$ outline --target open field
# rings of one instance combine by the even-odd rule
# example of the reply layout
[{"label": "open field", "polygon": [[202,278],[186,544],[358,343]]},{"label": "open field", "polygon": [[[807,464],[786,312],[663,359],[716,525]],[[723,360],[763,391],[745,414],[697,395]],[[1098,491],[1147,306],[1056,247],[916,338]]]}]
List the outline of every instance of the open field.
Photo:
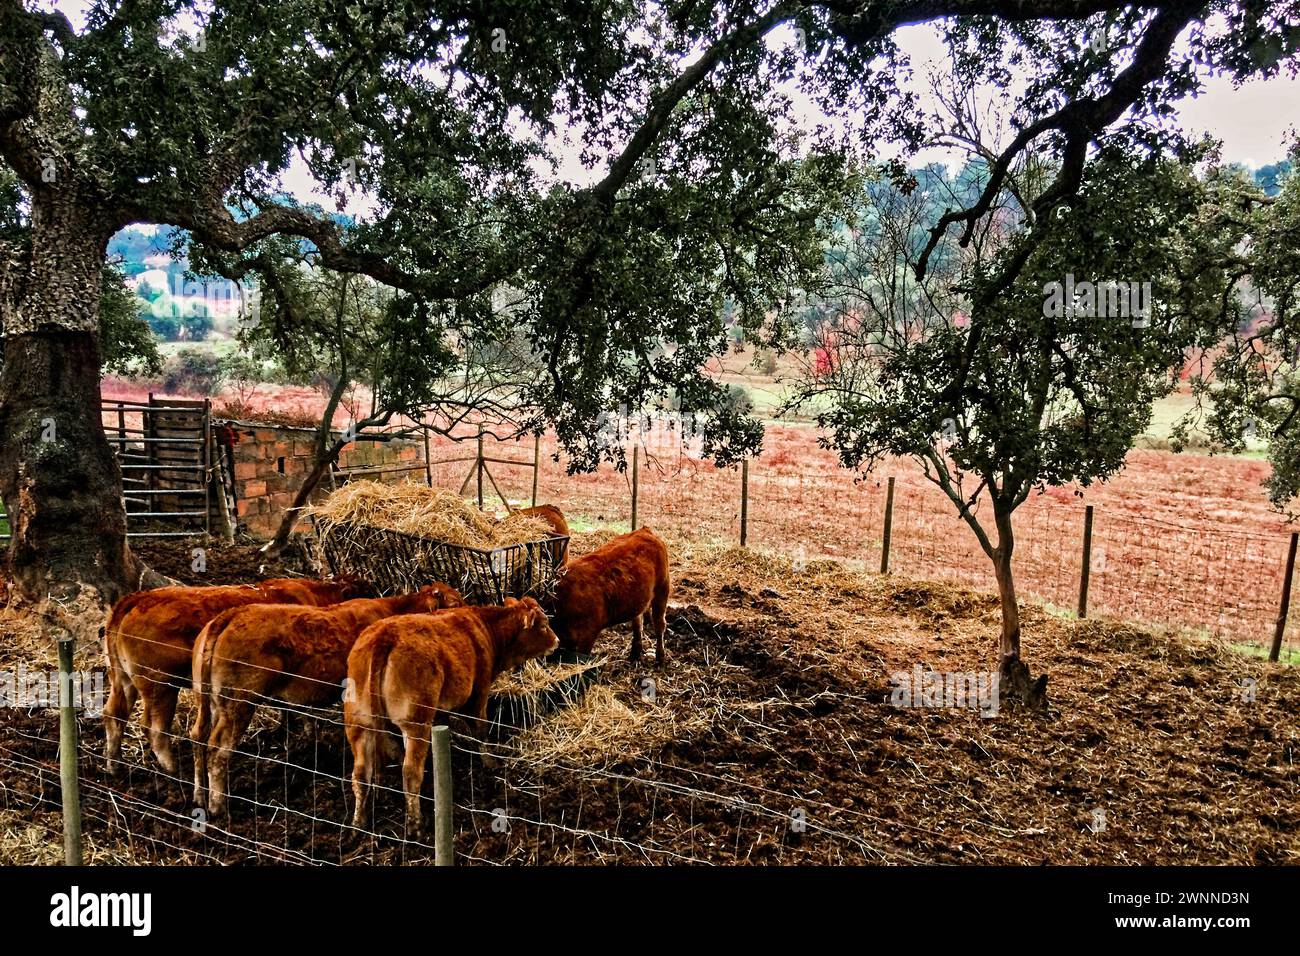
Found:
[{"label": "open field", "polygon": [[[625,629],[606,635],[597,649],[609,658],[585,704],[501,741],[490,769],[473,753],[456,749],[457,851],[467,863],[665,862],[1300,863],[1300,774],[1294,713],[1300,702],[1300,677],[1291,669],[1228,652],[1218,642],[1114,623],[1066,621],[1035,606],[1025,607],[1025,654],[1034,668],[1050,674],[1050,714],[892,707],[890,679],[918,665],[943,672],[983,671],[991,665],[998,611],[991,595],[946,584],[857,573],[824,561],[797,571],[787,557],[670,539],[675,588],[665,669],[625,663]],[[420,861],[427,851],[403,841],[398,794],[382,791],[375,802],[378,838],[340,828],[347,810],[347,757],[336,719],[307,720],[291,731],[264,717],[233,764],[234,819],[229,826],[196,832],[187,798],[152,769],[136,728],[128,733],[129,774],[119,782],[103,776],[99,721],[83,717],[83,796],[91,861],[175,862],[285,860],[323,863]],[[6,786],[0,792],[0,860],[52,863],[59,833],[55,714],[9,710],[0,715]],[[48,645],[5,615],[2,667],[49,666]],[[205,581],[245,580],[259,559],[246,548],[214,549]],[[146,545],[152,562],[186,576],[186,555]],[[586,551],[606,535],[579,535],[574,548]],[[98,649],[82,648],[81,661],[95,666]],[[389,767],[382,782],[397,787],[396,768]]]},{"label": "open field", "polygon": [[[1281,589],[1289,528],[1284,518],[1272,510],[1261,486],[1270,465],[1247,458],[1134,450],[1124,471],[1113,481],[1086,489],[1056,489],[1033,497],[1018,511],[1017,575],[1021,593],[1072,613],[1077,601],[1085,505],[1095,508],[1090,613],[1182,626],[1250,643],[1270,641]],[[975,587],[993,587],[991,564],[945,497],[911,461],[891,461],[861,479],[839,466],[832,452],[817,447],[815,430],[808,425],[768,425],[763,453],[750,466],[749,542],[797,558],[833,557],[873,570],[880,565],[887,478],[897,478],[890,569],[906,575],[940,577]],[[741,474],[687,457],[659,453],[642,466],[637,520],[652,527],[735,542],[739,540]],[[595,474],[566,476],[550,442],[544,440],[538,501],[556,503],[585,527],[626,527],[630,517],[630,476],[605,465]],[[522,502],[530,495],[531,471],[493,466],[491,470],[507,496]],[[468,466],[461,463],[434,468],[434,484],[458,488]],[[531,443],[490,447],[488,454],[531,461]],[[433,458],[469,453],[436,442]],[[1286,638],[1292,647],[1300,639],[1294,623]]]},{"label": "open field", "polygon": [[[1137,449],[1116,479],[1087,489],[1058,488],[1033,497],[1018,511],[1017,575],[1021,593],[1070,614],[1077,602],[1085,505],[1096,509],[1089,612],[1179,626],[1253,645],[1271,640],[1282,583],[1289,525],[1270,505],[1262,487],[1271,466],[1257,456],[1196,455]],[[768,422],[763,452],[750,466],[749,542],[804,558],[824,556],[880,567],[886,479],[897,478],[890,567],[900,573],[940,577],[983,588],[992,584],[991,566],[971,533],[942,494],[911,461],[888,461],[862,477],[841,468],[832,452],[819,446],[812,424]],[[739,539],[740,470],[721,470],[684,452],[676,436],[659,433],[645,445],[639,506],[639,523],[729,541]],[[583,529],[625,526],[630,519],[630,476],[606,465],[593,474],[569,476],[551,435],[543,438],[539,501],[556,503]],[[251,402],[282,412],[309,412],[320,408],[321,394],[310,389],[261,386]],[[780,389],[773,376],[757,374],[744,354],[726,359],[718,374],[768,394]],[[495,480],[513,501],[525,501],[531,493],[531,471],[492,465]],[[532,462],[532,442],[488,443],[488,455]],[[435,438],[431,454],[434,459],[472,455],[472,438],[466,432],[460,445]],[[1186,396],[1173,396],[1157,409],[1153,429],[1166,428],[1187,406]],[[459,489],[469,465],[458,463],[433,468],[435,484]],[[140,397],[129,384],[114,382],[105,397]],[[1300,646],[1300,613],[1286,632],[1288,648]],[[347,425],[347,413],[340,410],[335,425]]]}]

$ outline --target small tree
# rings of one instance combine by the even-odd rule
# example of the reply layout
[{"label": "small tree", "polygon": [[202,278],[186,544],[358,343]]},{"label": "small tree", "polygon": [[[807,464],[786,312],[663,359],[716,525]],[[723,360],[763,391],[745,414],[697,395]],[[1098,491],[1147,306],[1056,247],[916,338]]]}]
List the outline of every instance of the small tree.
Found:
[{"label": "small tree", "polygon": [[[817,421],[830,432],[826,442],[851,467],[868,468],[890,455],[914,457],[953,505],[993,564],[1001,604],[1000,669],[1009,692],[1039,698],[1047,678],[1033,682],[1021,658],[1019,613],[1013,568],[1015,511],[1035,489],[1105,480],[1122,468],[1126,454],[1151,417],[1151,403],[1175,387],[1186,349],[1199,341],[1198,323],[1215,304],[1215,281],[1222,278],[1201,219],[1205,188],[1185,165],[1106,153],[1089,163],[1084,186],[1073,205],[1036,221],[1033,247],[1025,251],[1033,200],[1042,181],[1027,164],[1011,171],[1015,188],[1003,191],[974,229],[977,239],[964,249],[950,239],[931,246],[925,196],[879,184],[867,193],[862,228],[844,257],[835,320],[824,326],[815,347],[834,357],[805,376],[797,399],[823,402]],[[1024,258],[1009,284],[991,291],[989,284],[1016,257]],[[929,270],[918,280],[914,266],[927,247],[932,250]]]},{"label": "small tree", "polygon": [[[241,345],[254,360],[273,359],[291,380],[313,384],[324,389],[327,398],[317,426],[312,465],[266,551],[277,551],[285,545],[304,507],[346,447],[367,430],[388,427],[396,418],[406,425],[386,435],[396,437],[417,433],[421,418],[448,434],[469,416],[504,435],[516,433],[526,412],[519,393],[537,374],[537,358],[519,337],[506,308],[494,309],[490,293],[435,308],[361,276],[322,269],[315,254],[286,241],[264,243],[256,254],[237,262],[211,258],[210,265],[234,277],[257,273],[261,292],[258,321],[240,330]],[[349,424],[341,433],[333,431],[334,419],[352,398]],[[366,407],[356,407],[362,389]]]}]

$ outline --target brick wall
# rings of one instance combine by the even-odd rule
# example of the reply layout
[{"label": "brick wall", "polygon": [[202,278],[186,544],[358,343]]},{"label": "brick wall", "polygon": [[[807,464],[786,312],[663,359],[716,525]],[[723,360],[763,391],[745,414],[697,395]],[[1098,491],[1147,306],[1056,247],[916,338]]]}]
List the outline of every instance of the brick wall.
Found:
[{"label": "brick wall", "polygon": [[[228,487],[233,482],[235,519],[239,530],[259,539],[268,539],[273,535],[312,466],[314,430],[232,421],[213,421],[219,442],[231,441],[229,453],[222,447],[223,464],[234,473],[227,476]],[[418,440],[395,439],[385,442],[359,441],[346,445],[340,457],[339,470],[355,477],[396,483],[408,480],[425,482],[423,442]],[[320,486],[315,497],[322,497],[330,491],[328,476]],[[396,470],[401,466],[417,466],[409,470]]]}]

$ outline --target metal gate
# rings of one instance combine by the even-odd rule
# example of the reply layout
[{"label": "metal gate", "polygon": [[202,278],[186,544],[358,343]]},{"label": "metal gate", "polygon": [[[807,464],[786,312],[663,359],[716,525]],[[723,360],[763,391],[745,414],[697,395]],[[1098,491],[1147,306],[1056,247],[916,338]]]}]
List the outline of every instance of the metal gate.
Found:
[{"label": "metal gate", "polygon": [[[118,457],[122,471],[123,497],[127,515],[128,537],[189,537],[209,532],[212,485],[210,480],[211,444],[210,400],[155,399],[151,392],[147,402],[105,401],[100,405],[105,434]],[[0,508],[0,541],[11,537],[7,512]]]}]

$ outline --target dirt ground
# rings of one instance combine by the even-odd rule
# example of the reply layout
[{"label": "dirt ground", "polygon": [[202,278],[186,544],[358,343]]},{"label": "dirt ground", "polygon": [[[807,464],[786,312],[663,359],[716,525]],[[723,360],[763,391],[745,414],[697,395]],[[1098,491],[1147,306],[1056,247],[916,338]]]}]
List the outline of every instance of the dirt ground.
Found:
[{"label": "dirt ground", "polygon": [[[670,539],[674,581],[665,666],[626,663],[627,632],[608,632],[597,649],[605,659],[584,699],[490,745],[489,764],[459,735],[454,756],[457,852],[464,863],[1112,863],[1300,863],[1300,678],[1294,669],[1235,654],[1217,642],[1102,620],[1072,621],[1027,604],[1023,650],[1034,671],[1049,674],[1049,713],[893,706],[891,679],[918,666],[941,672],[980,672],[991,668],[998,617],[993,596],[940,583],[859,573],[836,564]],[[388,767],[372,800],[373,833],[347,829],[349,760],[335,712],[283,724],[264,713],[232,764],[233,819],[201,822],[179,782],[162,779],[133,727],[126,743],[131,770],[119,781],[104,775],[100,721],[82,718],[82,793],[92,862],[423,862],[431,855],[426,843],[404,840],[398,768]],[[0,862],[56,862],[60,841],[56,712],[5,708],[0,716]],[[8,610],[0,615],[0,670],[51,666],[51,652],[39,628]],[[210,549],[204,582],[221,583],[277,572],[248,547]],[[169,574],[193,581],[187,550],[155,545],[146,556]],[[592,548],[606,533],[577,535],[575,550]],[[78,663],[97,667],[98,649],[82,648]],[[188,778],[188,743],[181,745],[182,777]]]}]

